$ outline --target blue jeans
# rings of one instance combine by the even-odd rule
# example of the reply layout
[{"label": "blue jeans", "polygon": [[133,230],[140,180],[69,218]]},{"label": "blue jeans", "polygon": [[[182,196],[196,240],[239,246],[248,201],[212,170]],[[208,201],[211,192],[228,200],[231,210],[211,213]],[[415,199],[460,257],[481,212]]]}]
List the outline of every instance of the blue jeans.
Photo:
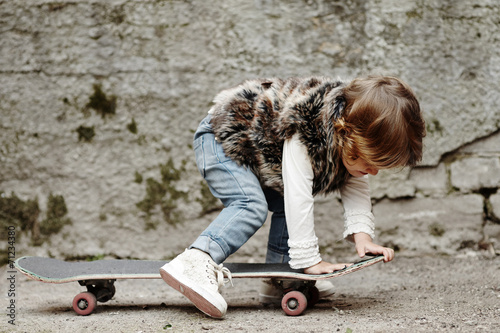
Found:
[{"label": "blue jeans", "polygon": [[245,167],[240,166],[224,154],[221,144],[217,142],[211,128],[209,114],[200,124],[194,136],[194,147],[198,169],[206,181],[213,195],[222,201],[224,208],[217,217],[201,234],[190,247],[199,249],[208,253],[217,264],[221,263],[229,256],[238,250],[266,221],[268,210],[273,212],[266,256],[266,262],[288,262],[288,236],[284,211],[284,204],[283,197],[278,193],[272,190],[262,188],[259,181],[252,171]]}]

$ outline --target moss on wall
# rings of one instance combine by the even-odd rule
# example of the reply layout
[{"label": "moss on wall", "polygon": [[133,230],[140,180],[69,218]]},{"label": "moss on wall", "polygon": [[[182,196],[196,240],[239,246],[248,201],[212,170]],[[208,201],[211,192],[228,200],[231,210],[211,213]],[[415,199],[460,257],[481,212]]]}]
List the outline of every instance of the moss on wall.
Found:
[{"label": "moss on wall", "polygon": [[[0,192],[0,223],[2,227],[2,230],[6,230],[10,226],[15,226],[18,231],[32,231],[37,222],[40,212],[39,204],[37,199],[21,200],[14,192],[9,196],[2,192]],[[6,239],[6,234],[2,232],[0,236],[2,240]]]},{"label": "moss on wall", "polygon": [[137,123],[136,123],[134,118],[133,117],[131,121],[127,126],[127,128],[131,133],[136,134],[138,133],[138,130]]},{"label": "moss on wall", "polygon": [[186,161],[183,159],[181,167],[176,168],[171,157],[165,164],[160,165],[161,180],[159,181],[151,177],[146,179],[146,194],[143,200],[135,205],[146,214],[146,228],[155,228],[157,224],[152,218],[155,210],[159,208],[165,221],[170,224],[174,225],[182,221],[182,215],[181,211],[177,209],[178,201],[181,200],[187,201],[188,197],[188,192],[177,189],[176,185],[185,171],[185,167]]},{"label": "moss on wall", "polygon": [[67,207],[65,203],[64,197],[60,195],[54,195],[50,192],[48,200],[46,213],[46,217],[40,224],[40,234],[43,236],[49,236],[53,234],[57,234],[66,225],[72,224],[71,219],[66,216],[68,212]]},{"label": "moss on wall", "polygon": [[437,237],[441,237],[445,234],[445,230],[443,226],[441,224],[437,223],[432,223],[428,228],[430,236],[431,235]]},{"label": "moss on wall", "polygon": [[135,171],[134,178],[134,182],[140,184],[143,182],[143,176],[137,171]]},{"label": "moss on wall", "polygon": [[81,141],[86,142],[91,142],[95,135],[95,130],[93,126],[92,127],[88,127],[81,125],[76,129],[76,131],[78,135],[78,141],[81,142]]},{"label": "moss on wall", "polygon": [[94,93],[89,97],[89,101],[86,105],[87,108],[93,109],[104,118],[108,116],[112,116],[116,114],[116,100],[117,100],[116,96],[108,96],[104,93],[100,84],[93,84]]},{"label": "moss on wall", "polygon": [[[32,244],[36,246],[40,245],[53,234],[59,233],[64,226],[73,222],[66,216],[68,212],[66,204],[63,196],[50,193],[47,201],[46,216],[44,220],[39,223],[39,218],[41,211],[37,199],[32,199],[22,200],[13,192],[10,196],[0,191],[0,225],[3,231],[14,227],[16,231],[16,237],[21,237],[27,235],[31,237]],[[4,249],[0,249],[0,265],[7,263],[7,253]],[[0,234],[0,240],[7,240],[7,234],[5,231]]]},{"label": "moss on wall", "polygon": [[426,129],[429,134],[436,134],[442,136],[444,131],[444,128],[440,121],[437,119],[433,118],[431,119],[427,119],[426,122]]}]

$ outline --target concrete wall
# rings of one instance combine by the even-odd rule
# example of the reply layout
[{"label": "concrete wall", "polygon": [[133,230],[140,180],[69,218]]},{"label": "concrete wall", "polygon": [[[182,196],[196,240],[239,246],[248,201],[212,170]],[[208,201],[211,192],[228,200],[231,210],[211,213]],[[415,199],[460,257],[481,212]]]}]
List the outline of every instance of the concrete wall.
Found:
[{"label": "concrete wall", "polygon": [[[500,106],[500,4],[494,0],[422,1],[397,0],[307,1],[240,0],[228,1],[161,1],[34,0],[30,1],[0,1],[0,182],[2,227],[17,226],[18,254],[53,255],[63,257],[109,256],[151,258],[168,257],[185,248],[216,214],[204,212],[216,207],[200,183],[190,146],[193,131],[208,109],[214,94],[247,78],[301,75],[322,75],[349,78],[371,73],[400,76],[412,86],[420,99],[427,123],[424,160],[420,168],[383,173],[371,179],[379,242],[396,247],[402,254],[431,253],[482,253],[494,255],[500,239]],[[329,254],[340,253],[349,246],[340,240],[343,213],[336,197],[318,198],[317,223],[323,250]],[[239,254],[243,256],[265,253],[266,226]]]}]

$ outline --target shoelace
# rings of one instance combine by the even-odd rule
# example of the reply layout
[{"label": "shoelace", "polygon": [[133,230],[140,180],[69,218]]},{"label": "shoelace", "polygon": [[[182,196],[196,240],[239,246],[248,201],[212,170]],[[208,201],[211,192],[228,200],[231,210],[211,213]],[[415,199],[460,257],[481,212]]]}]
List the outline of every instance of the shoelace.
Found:
[{"label": "shoelace", "polygon": [[215,274],[216,283],[217,283],[219,288],[229,282],[232,286],[234,286],[232,282],[232,276],[230,270],[221,264],[218,265],[214,262],[210,261],[210,265],[208,266]]}]

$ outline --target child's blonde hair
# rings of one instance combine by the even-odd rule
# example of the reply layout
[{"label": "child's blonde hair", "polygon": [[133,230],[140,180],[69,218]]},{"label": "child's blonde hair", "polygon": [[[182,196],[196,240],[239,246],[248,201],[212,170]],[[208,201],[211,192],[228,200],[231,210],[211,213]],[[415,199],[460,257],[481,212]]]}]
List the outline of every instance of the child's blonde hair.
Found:
[{"label": "child's blonde hair", "polygon": [[361,158],[371,165],[379,169],[409,166],[414,166],[422,159],[422,140],[425,135],[425,123],[422,116],[419,104],[411,88],[404,82],[394,77],[376,76],[372,76],[365,78],[355,79],[343,90],[346,101],[346,106],[342,116],[335,125],[339,139],[340,156],[354,159]]}]

